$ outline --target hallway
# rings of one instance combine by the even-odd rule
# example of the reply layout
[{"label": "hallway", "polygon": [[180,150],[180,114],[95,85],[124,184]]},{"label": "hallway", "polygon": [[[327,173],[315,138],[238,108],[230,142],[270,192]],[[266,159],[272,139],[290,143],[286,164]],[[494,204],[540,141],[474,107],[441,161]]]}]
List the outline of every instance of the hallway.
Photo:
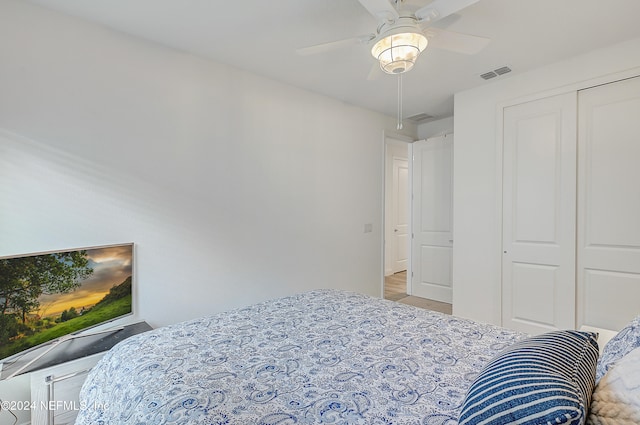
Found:
[{"label": "hallway", "polygon": [[396,301],[406,304],[447,314],[452,314],[452,305],[450,304],[418,297],[406,295],[406,288],[407,272],[403,271],[385,277],[384,292],[384,298],[389,300]]}]

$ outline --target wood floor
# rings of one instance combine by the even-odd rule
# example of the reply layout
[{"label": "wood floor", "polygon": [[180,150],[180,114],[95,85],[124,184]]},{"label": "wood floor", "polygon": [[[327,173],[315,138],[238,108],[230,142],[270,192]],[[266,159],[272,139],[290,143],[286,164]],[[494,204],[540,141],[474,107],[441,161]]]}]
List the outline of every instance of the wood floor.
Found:
[{"label": "wood floor", "polygon": [[406,295],[406,283],[407,277],[406,270],[389,276],[385,276],[384,295],[385,299],[391,300],[418,307],[441,312],[447,314],[452,314],[452,305],[450,304],[418,297]]}]

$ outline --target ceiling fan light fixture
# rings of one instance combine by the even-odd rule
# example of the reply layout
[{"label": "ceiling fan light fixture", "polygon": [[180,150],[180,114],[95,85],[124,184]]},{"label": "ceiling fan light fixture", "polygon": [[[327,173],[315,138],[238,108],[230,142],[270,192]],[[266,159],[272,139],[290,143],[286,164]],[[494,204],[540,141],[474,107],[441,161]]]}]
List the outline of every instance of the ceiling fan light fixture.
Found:
[{"label": "ceiling fan light fixture", "polygon": [[371,53],[379,62],[381,69],[388,74],[399,74],[409,71],[414,65],[420,53],[427,47],[428,41],[424,34],[417,32],[399,32],[387,35],[379,39],[372,48]]}]

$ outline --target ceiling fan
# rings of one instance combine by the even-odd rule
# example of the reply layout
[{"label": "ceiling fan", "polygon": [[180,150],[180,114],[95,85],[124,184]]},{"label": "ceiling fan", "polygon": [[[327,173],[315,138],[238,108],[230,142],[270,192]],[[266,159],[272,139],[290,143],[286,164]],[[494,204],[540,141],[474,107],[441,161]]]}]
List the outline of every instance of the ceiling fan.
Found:
[{"label": "ceiling fan", "polygon": [[378,20],[377,32],[336,41],[311,46],[298,49],[297,54],[306,55],[319,53],[356,44],[366,44],[373,43],[371,53],[378,61],[382,70],[389,74],[399,74],[409,71],[413,66],[419,54],[429,45],[439,48],[465,54],[476,54],[490,42],[488,38],[448,31],[431,25],[479,1],[480,0],[434,0],[426,6],[417,8],[405,0],[359,0],[363,7]]}]

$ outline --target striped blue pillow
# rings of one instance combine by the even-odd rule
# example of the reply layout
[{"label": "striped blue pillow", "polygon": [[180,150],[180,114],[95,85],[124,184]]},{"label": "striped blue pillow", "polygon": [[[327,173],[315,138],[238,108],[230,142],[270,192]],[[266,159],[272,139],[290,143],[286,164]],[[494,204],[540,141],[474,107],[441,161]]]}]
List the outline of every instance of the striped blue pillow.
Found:
[{"label": "striped blue pillow", "polygon": [[588,409],[594,385],[596,365],[599,353],[595,333],[572,331],[555,331],[525,339],[511,346],[494,358],[482,371],[472,384],[463,404],[459,421],[459,425],[497,425],[516,424],[520,425],[561,424],[583,424],[588,413]]}]

